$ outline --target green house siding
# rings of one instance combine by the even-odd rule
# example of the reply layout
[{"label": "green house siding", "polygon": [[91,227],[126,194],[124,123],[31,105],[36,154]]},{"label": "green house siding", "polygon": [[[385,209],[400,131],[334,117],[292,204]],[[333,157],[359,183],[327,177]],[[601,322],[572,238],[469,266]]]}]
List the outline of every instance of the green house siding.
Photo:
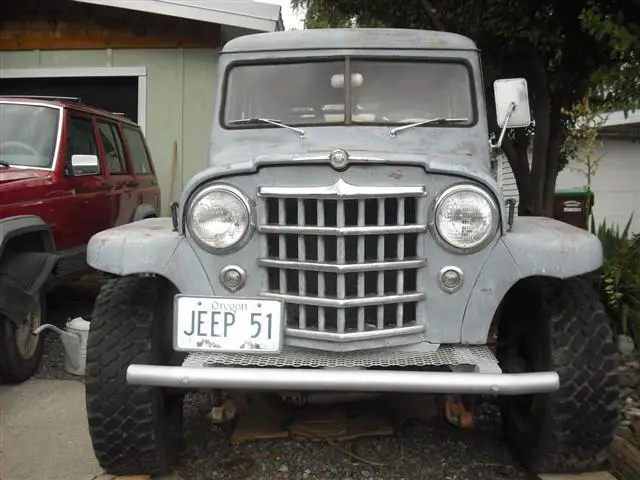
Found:
[{"label": "green house siding", "polygon": [[[183,186],[191,176],[206,167],[209,144],[209,137],[214,105],[218,56],[218,49],[144,49],[106,50],[77,50],[26,52],[0,52],[0,71],[5,69],[121,67],[146,67],[146,136],[157,171],[162,192],[162,215],[168,215],[170,202],[178,198]],[[174,142],[177,146],[175,172],[172,179]]]}]

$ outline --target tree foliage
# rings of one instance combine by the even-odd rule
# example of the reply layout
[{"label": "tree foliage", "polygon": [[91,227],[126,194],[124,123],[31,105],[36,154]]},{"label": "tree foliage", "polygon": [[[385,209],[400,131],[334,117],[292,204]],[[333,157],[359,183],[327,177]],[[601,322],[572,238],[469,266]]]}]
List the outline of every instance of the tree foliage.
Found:
[{"label": "tree foliage", "polygon": [[395,2],[384,0],[292,0],[293,7],[306,9],[305,28],[357,26],[361,27],[378,26],[405,28],[447,30],[465,35],[473,39],[482,51],[489,120],[493,134],[499,133],[495,120],[492,83],[496,78],[523,77],[528,81],[534,128],[513,130],[504,138],[503,149],[514,172],[520,195],[520,214],[551,215],[557,174],[577,150],[571,136],[576,120],[572,112],[589,97],[593,108],[601,112],[612,107],[629,107],[638,97],[638,76],[633,76],[638,50],[638,25],[633,17],[640,14],[639,0],[473,0],[406,0]]},{"label": "tree foliage", "polygon": [[571,111],[565,112],[569,115],[567,121],[571,126],[563,145],[566,155],[574,158],[574,165],[569,167],[572,171],[582,174],[585,180],[583,187],[591,191],[592,181],[605,155],[597,150],[603,146],[598,134],[606,121],[606,115],[601,112],[599,105],[593,106],[589,96],[585,96],[582,102],[576,103]]},{"label": "tree foliage", "polygon": [[613,58],[618,61],[619,68],[602,68],[595,72],[591,78],[598,95],[595,99],[603,102],[608,106],[624,110],[626,114],[631,109],[637,107],[640,99],[640,0],[625,0],[609,2],[593,2],[583,10],[580,17],[583,27],[600,42],[606,42],[609,46]]}]

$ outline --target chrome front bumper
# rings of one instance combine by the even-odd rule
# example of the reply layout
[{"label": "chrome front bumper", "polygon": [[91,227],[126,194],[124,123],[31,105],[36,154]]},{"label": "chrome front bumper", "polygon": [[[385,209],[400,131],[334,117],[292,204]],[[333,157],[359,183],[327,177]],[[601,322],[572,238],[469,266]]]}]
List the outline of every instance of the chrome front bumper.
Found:
[{"label": "chrome front bumper", "polygon": [[249,390],[336,391],[349,392],[392,392],[417,393],[514,395],[553,392],[559,389],[559,378],[556,372],[543,372],[514,374],[426,371],[370,370],[330,368],[318,369],[284,368],[190,367],[143,365],[136,364],[128,366],[127,383],[135,385],[181,388],[211,388]]}]

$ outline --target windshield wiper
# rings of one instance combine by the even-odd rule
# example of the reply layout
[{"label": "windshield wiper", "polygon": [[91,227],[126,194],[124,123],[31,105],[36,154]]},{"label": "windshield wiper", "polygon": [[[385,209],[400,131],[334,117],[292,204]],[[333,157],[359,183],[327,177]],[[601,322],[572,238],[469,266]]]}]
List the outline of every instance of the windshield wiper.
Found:
[{"label": "windshield wiper", "polygon": [[300,136],[300,138],[303,138],[305,134],[304,130],[281,123],[279,120],[257,117],[250,118],[233,120],[228,121],[229,124],[252,123],[257,123],[259,122],[271,124],[297,132]]},{"label": "windshield wiper", "polygon": [[413,123],[390,129],[390,136],[395,137],[397,132],[419,126],[427,124],[440,123],[460,123],[469,121],[469,118],[448,118],[438,117]]},{"label": "windshield wiper", "polygon": [[10,167],[10,164],[7,162],[3,160],[0,160],[0,166],[5,167]]}]

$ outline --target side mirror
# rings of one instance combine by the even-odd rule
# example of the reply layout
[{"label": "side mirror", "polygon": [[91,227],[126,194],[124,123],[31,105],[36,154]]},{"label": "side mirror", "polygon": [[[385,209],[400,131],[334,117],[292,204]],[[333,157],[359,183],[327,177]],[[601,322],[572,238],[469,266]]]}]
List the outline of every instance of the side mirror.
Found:
[{"label": "side mirror", "polygon": [[502,128],[499,140],[496,144],[489,144],[495,148],[500,147],[507,128],[521,128],[529,126],[531,122],[530,107],[529,103],[527,83],[524,78],[513,78],[511,79],[502,79],[494,81],[494,91],[496,106],[496,116],[498,126]]},{"label": "side mirror", "polygon": [[100,172],[99,158],[95,155],[86,155],[76,154],[71,156],[71,173],[73,176],[92,175],[98,175]]}]

